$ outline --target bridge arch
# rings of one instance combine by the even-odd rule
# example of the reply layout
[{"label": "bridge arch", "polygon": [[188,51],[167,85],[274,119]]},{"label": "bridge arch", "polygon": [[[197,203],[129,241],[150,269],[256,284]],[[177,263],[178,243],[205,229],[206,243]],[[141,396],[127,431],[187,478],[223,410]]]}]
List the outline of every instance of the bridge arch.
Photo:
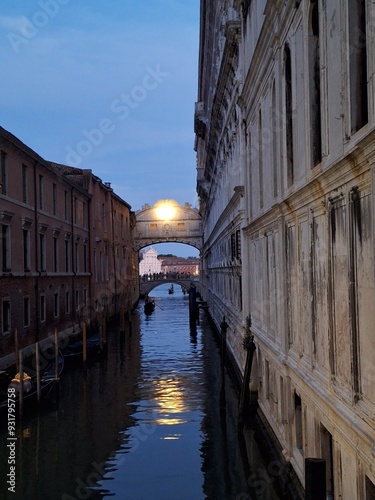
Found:
[{"label": "bridge arch", "polygon": [[178,285],[185,288],[189,290],[190,286],[193,285],[197,288],[198,292],[200,287],[199,285],[199,281],[190,278],[186,279],[182,278],[176,278],[168,277],[168,278],[157,280],[150,280],[140,281],[140,295],[142,296],[150,294],[154,289],[161,285],[168,284]]},{"label": "bridge arch", "polygon": [[174,200],[160,200],[152,206],[145,204],[140,211],[135,212],[136,223],[134,233],[135,250],[140,250],[145,247],[160,243],[181,243],[193,246],[199,250],[202,248],[202,223],[200,213],[188,203],[181,205]]}]

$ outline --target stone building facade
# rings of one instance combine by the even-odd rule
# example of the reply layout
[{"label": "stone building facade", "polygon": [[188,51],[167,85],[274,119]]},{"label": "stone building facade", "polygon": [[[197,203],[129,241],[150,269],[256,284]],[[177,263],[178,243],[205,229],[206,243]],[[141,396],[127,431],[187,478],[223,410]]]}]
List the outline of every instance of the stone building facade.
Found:
[{"label": "stone building facade", "polygon": [[[129,309],[138,301],[138,265],[137,256],[133,249],[130,207],[89,170],[74,169],[46,161],[6,130],[0,127],[0,215],[1,239],[0,256],[1,260],[0,281],[0,357],[14,350],[14,330],[18,332],[19,348],[53,335],[55,328],[60,332],[79,325],[84,320],[90,322],[94,319],[113,316],[121,307]],[[101,256],[97,273],[95,269],[96,251]],[[101,225],[104,212],[107,219],[105,228]],[[101,207],[106,203],[105,210]]]},{"label": "stone building facade", "polygon": [[375,308],[374,276],[375,88],[375,45],[374,34],[375,4],[370,0],[303,0],[297,1],[251,0],[202,0],[198,98],[195,114],[197,165],[197,184],[204,230],[202,257],[202,290],[216,325],[225,317],[228,324],[228,348],[241,371],[244,365],[242,342],[249,319],[257,348],[251,386],[258,391],[259,412],[271,431],[282,453],[304,485],[304,459],[310,457],[326,458],[327,494],[332,498],[369,499],[375,497],[375,338],[373,331]]},{"label": "stone building facade", "polygon": [[157,274],[161,273],[162,269],[162,263],[158,258],[158,254],[156,250],[151,247],[141,252],[141,259],[139,265],[139,275],[144,276],[152,274]]}]

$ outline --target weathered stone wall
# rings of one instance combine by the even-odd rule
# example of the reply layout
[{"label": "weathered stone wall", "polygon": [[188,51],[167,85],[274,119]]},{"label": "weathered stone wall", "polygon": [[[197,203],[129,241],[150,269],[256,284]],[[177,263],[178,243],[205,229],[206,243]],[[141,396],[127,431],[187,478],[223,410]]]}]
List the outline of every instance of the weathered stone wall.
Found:
[{"label": "weathered stone wall", "polygon": [[[225,2],[217,0],[202,9],[199,85],[195,119],[198,166],[198,191],[204,230],[202,290],[218,327],[224,314],[228,323],[228,346],[242,370],[244,361],[242,342],[247,318],[251,318],[251,330],[257,347],[252,383],[258,390],[259,406],[282,450],[303,484],[305,457],[324,457],[327,463],[327,491],[344,498],[366,498],[365,493],[374,490],[375,394],[375,339],[373,331],[375,305],[374,276],[374,178],[375,124],[374,89],[375,44],[373,34],[375,7],[372,1],[320,1],[280,2],[262,0]],[[240,244],[240,256],[235,243]]]}]

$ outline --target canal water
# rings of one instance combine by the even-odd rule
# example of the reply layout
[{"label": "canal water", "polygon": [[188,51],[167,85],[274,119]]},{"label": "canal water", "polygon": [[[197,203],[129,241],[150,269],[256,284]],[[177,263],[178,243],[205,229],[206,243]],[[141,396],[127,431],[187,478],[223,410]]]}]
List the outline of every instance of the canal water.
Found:
[{"label": "canal water", "polygon": [[60,405],[43,410],[40,415],[24,420],[18,431],[15,458],[15,493],[8,491],[7,476],[9,471],[6,430],[1,431],[0,480],[0,499],[45,500],[95,500],[112,497],[127,500],[248,500],[257,498],[273,500],[281,498],[275,490],[275,478],[279,471],[272,473],[272,466],[263,460],[254,438],[254,431],[245,427],[243,434],[237,431],[238,394],[230,378],[225,376],[225,407],[220,399],[221,371],[219,346],[203,312],[195,335],[189,331],[188,299],[176,285],[174,295],[168,294],[168,285],[164,284],[153,290],[151,296],[155,298],[156,308],[151,316],[144,315],[142,300],[124,334],[114,327],[108,334],[108,354],[106,359],[89,366],[86,375],[81,367],[66,369],[61,378]]}]

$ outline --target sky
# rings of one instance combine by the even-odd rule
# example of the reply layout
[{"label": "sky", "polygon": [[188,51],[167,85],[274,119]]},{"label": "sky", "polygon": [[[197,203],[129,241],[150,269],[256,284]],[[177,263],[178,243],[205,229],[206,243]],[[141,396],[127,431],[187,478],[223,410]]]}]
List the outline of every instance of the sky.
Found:
[{"label": "sky", "polygon": [[[160,199],[172,199],[181,204],[187,202],[197,209],[196,178],[196,156],[194,150],[194,104],[197,99],[198,44],[199,40],[199,0],[148,0],[144,2],[125,0],[14,0],[2,2],[0,17],[0,66],[1,82],[0,105],[0,124],[46,160],[92,170],[104,182],[110,182],[114,191],[137,211],[146,203],[153,205]],[[174,253],[180,256],[196,256],[199,252],[191,247],[165,244],[153,247],[160,253]]]}]

